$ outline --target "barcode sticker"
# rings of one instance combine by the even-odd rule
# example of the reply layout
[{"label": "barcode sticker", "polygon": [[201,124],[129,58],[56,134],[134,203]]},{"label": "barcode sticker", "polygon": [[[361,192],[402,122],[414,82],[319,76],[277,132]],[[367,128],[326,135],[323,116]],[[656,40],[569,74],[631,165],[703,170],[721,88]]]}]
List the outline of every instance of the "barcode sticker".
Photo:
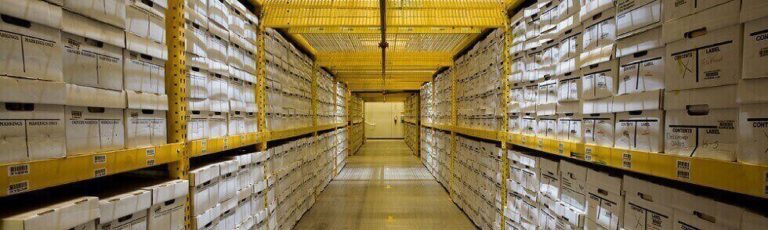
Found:
[{"label": "barcode sticker", "polygon": [[527,142],[526,139],[528,139],[524,136],[522,137],[521,138],[521,143],[524,145],[528,144],[525,142]]},{"label": "barcode sticker", "polygon": [[624,152],[622,158],[622,165],[624,168],[631,169],[632,167],[632,155],[628,152]]},{"label": "barcode sticker", "polygon": [[205,139],[201,140],[201,151],[202,153],[206,153],[207,151],[207,141],[208,140]]},{"label": "barcode sticker", "polygon": [[19,165],[15,165],[8,167],[8,176],[10,177],[15,176],[26,175],[30,173],[29,164],[21,164]]},{"label": "barcode sticker", "polygon": [[106,155],[94,155],[93,158],[93,164],[102,164],[106,163],[107,159]]},{"label": "barcode sticker", "polygon": [[690,175],[691,167],[690,162],[686,160],[677,160],[676,165],[676,170],[677,178],[680,179],[690,180]]},{"label": "barcode sticker", "polygon": [[538,143],[536,144],[538,144],[538,148],[541,149],[543,148],[544,142],[542,139],[538,139]]},{"label": "barcode sticker", "polygon": [[592,160],[592,155],[590,154],[585,154],[585,161],[591,162]]},{"label": "barcode sticker", "polygon": [[107,171],[106,168],[99,168],[94,171],[94,177],[100,177],[105,176],[107,175]]},{"label": "barcode sticker", "polygon": [[22,181],[17,183],[11,184],[8,187],[7,194],[10,195],[20,193],[29,190],[29,185],[28,181]]},{"label": "barcode sticker", "polygon": [[564,145],[563,143],[559,143],[558,146],[558,152],[559,154],[563,154],[564,152]]},{"label": "barcode sticker", "polygon": [[223,145],[224,149],[230,148],[228,146],[228,140],[229,139],[225,138],[223,140]]},{"label": "barcode sticker", "polygon": [[154,166],[155,164],[155,160],[153,159],[148,159],[146,163],[147,166]]},{"label": "barcode sticker", "polygon": [[155,156],[156,152],[156,149],[154,148],[149,148],[147,149],[146,150],[146,155],[147,157],[151,157]]}]

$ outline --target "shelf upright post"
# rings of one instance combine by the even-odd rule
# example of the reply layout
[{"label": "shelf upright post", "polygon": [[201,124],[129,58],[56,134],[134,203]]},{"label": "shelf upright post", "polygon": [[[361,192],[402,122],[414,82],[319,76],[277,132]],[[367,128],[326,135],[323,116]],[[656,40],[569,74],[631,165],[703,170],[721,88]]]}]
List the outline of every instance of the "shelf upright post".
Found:
[{"label": "shelf upright post", "polygon": [[311,106],[312,126],[314,130],[313,136],[317,136],[319,127],[318,124],[318,116],[317,112],[318,108],[318,88],[319,68],[314,60],[313,62],[311,80]]},{"label": "shelf upright post", "polygon": [[[261,134],[260,142],[257,144],[258,150],[263,152],[267,150],[267,143],[269,139],[270,133],[267,127],[267,108],[268,98],[266,90],[267,66],[266,62],[265,29],[265,23],[263,20],[259,25],[257,32],[257,75],[256,96],[258,112],[257,124]],[[265,180],[267,180],[271,169],[270,165],[267,161],[264,167],[265,175]],[[268,208],[269,202],[268,196],[264,196],[264,203]],[[267,215],[265,219],[266,227],[268,227],[269,211],[267,208]],[[261,19],[267,12],[262,11]],[[272,188],[268,188],[264,192],[268,192],[267,190]],[[264,182],[269,186],[267,181]]]},{"label": "shelf upright post", "polygon": [[[165,67],[165,85],[169,103],[167,117],[168,143],[181,143],[181,147],[177,152],[180,156],[179,161],[168,164],[169,174],[176,179],[188,179],[189,168],[190,146],[186,143],[188,112],[187,83],[188,79],[186,63],[185,48],[185,35],[184,0],[169,0],[166,15],[166,37],[168,52],[168,59]],[[191,195],[187,195],[185,209],[185,227],[188,229],[193,229],[192,224],[191,203]]]},{"label": "shelf upright post", "polygon": [[[457,134],[454,128],[458,126],[458,88],[457,90],[458,82],[458,72],[455,68],[455,59],[453,65],[451,66],[450,75],[451,92],[450,99],[450,120],[447,126],[451,134],[449,156],[449,171],[451,175],[449,179],[448,186],[449,195],[453,198],[454,189],[453,191],[455,172],[455,160],[458,153]],[[431,92],[433,101],[433,104],[436,97],[436,84],[433,78],[433,84],[431,88]],[[433,124],[435,122],[433,119]]]},{"label": "shelf upright post", "polygon": [[[508,150],[509,146],[507,144],[508,118],[507,114],[508,108],[509,92],[508,77],[511,72],[511,56],[508,51],[512,44],[512,32],[510,28],[510,22],[508,17],[505,17],[505,22],[503,25],[503,44],[502,55],[503,59],[502,66],[502,73],[499,80],[501,87],[500,109],[501,113],[500,126],[498,137],[501,144],[502,154],[500,161],[501,171],[501,176],[502,176],[500,184],[502,208],[500,211],[501,218],[500,225],[501,229],[505,229],[506,221],[504,214],[504,207],[507,203],[507,187],[505,186],[506,182],[510,175],[510,163],[508,157]],[[500,12],[504,15],[506,15],[504,9]]]}]

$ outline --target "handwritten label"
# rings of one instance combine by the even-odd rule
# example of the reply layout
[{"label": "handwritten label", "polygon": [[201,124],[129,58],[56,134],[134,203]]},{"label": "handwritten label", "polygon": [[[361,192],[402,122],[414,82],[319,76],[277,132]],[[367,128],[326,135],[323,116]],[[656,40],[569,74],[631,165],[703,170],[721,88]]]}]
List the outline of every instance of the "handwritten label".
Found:
[{"label": "handwritten label", "polygon": [[30,172],[29,164],[21,164],[19,165],[15,165],[8,167],[8,175],[9,177],[25,175],[29,174]]},{"label": "handwritten label", "polygon": [[678,179],[690,180],[690,174],[691,168],[690,161],[684,160],[677,160],[676,163],[676,175]]},{"label": "handwritten label", "polygon": [[29,190],[29,185],[28,181],[21,181],[21,182],[10,184],[8,187],[7,194],[10,195],[20,193]]},{"label": "handwritten label", "polygon": [[102,164],[106,163],[107,159],[106,155],[94,155],[93,158],[93,164]]}]

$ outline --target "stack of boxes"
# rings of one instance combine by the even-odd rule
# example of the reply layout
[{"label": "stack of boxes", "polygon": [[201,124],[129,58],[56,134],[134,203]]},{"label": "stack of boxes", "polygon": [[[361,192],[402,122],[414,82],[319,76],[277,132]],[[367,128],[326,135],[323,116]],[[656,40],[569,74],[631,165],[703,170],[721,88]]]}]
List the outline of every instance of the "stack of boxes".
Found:
[{"label": "stack of boxes", "polygon": [[458,137],[457,144],[458,147],[454,161],[453,174],[453,182],[450,189],[452,198],[457,205],[465,211],[465,212],[474,223],[484,229],[493,229],[501,224],[500,213],[503,208],[501,202],[501,174],[499,157],[501,156],[501,150],[495,143],[489,142],[478,141],[462,137]]},{"label": "stack of boxes", "polygon": [[[509,77],[508,132],[604,147],[766,165],[766,157],[758,150],[762,148],[760,102],[759,86],[765,71],[759,64],[762,57],[761,19],[767,15],[761,11],[768,5],[759,1],[716,1],[703,4],[668,1],[537,1],[512,17],[512,45],[509,51],[513,61]],[[590,147],[586,152],[576,151],[572,153],[591,159]],[[458,60],[456,69],[463,67]],[[459,108],[467,107],[460,103]]]},{"label": "stack of boxes", "polygon": [[330,182],[335,173],[334,168],[337,167],[339,151],[346,149],[340,143],[346,142],[345,129],[341,129],[324,133],[316,137],[307,137],[291,141],[268,149],[270,170],[268,172],[268,190],[265,195],[270,219],[266,221],[272,229],[290,229],[297,223],[300,218],[315,202],[315,198]]},{"label": "stack of boxes", "polygon": [[339,174],[344,167],[346,163],[349,153],[348,142],[348,135],[347,128],[346,127],[338,129],[336,139],[336,143],[333,145],[336,146],[336,153],[334,154],[335,162],[335,174]]},{"label": "stack of boxes", "polygon": [[314,71],[312,63],[309,57],[301,52],[292,44],[285,39],[275,30],[268,29],[265,36],[266,62],[267,75],[266,84],[267,97],[270,102],[267,109],[267,128],[274,131],[310,127],[312,126],[311,103],[312,71]]},{"label": "stack of boxes", "polygon": [[317,125],[329,125],[334,124],[335,118],[334,116],[336,111],[335,101],[336,90],[334,81],[332,76],[323,69],[318,69],[316,76],[318,76],[316,80],[317,82],[316,98],[317,108]]},{"label": "stack of boxes", "polygon": [[433,124],[436,122],[435,115],[435,101],[433,91],[433,82],[427,82],[421,86],[419,95],[421,104],[420,113],[420,120],[427,124]]},{"label": "stack of boxes", "polygon": [[337,82],[335,88],[335,102],[334,119],[333,123],[338,124],[347,124],[347,116],[346,112],[347,106],[347,89],[346,85],[340,82]]},{"label": "stack of boxes", "polygon": [[164,64],[166,57],[164,22],[165,2],[110,1],[104,4],[93,5],[77,1],[56,1],[26,0],[5,2],[1,13],[9,19],[1,23],[5,36],[3,54],[7,60],[0,71],[3,94],[0,99],[3,103],[1,113],[9,120],[3,121],[2,135],[9,141],[3,143],[1,162],[16,162],[73,156],[88,153],[160,145],[166,143],[165,112],[167,108],[167,99],[165,95]]},{"label": "stack of boxes", "polygon": [[215,1],[193,0],[186,2],[186,50],[189,79],[188,83],[190,119],[188,123],[188,135],[190,140],[220,137],[257,132],[257,110],[255,92],[256,74],[256,28],[259,20],[238,1]]},{"label": "stack of boxes", "polygon": [[426,166],[427,170],[435,177],[437,181],[445,187],[448,187],[449,179],[453,176],[449,168],[450,146],[450,134],[446,132],[428,128],[421,128],[420,137],[421,135],[420,154],[422,163]]},{"label": "stack of boxes", "polygon": [[441,125],[449,125],[451,122],[451,109],[453,85],[452,80],[452,75],[450,70],[446,71],[436,75],[434,81],[434,97],[433,101],[435,110],[434,111],[434,124]]},{"label": "stack of boxes", "polygon": [[[502,30],[497,30],[489,34],[486,38],[479,42],[466,54],[457,59],[455,66],[450,72],[457,77],[457,92],[458,120],[458,126],[468,128],[487,130],[500,130],[501,118],[507,112],[499,110],[501,107],[502,95],[500,83],[502,79],[503,69],[503,58],[499,54],[503,52],[504,42],[504,34]],[[451,98],[450,94],[443,97]],[[435,91],[437,95],[441,91]]]}]

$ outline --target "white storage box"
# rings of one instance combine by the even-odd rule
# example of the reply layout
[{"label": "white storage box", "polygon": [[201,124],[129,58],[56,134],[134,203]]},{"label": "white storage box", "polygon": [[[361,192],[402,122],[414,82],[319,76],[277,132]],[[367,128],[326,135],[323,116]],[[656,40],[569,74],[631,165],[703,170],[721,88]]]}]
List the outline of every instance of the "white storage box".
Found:
[{"label": "white storage box", "polygon": [[641,92],[664,89],[664,63],[663,58],[666,50],[662,47],[646,51],[641,51],[625,57],[620,57],[620,62],[618,82],[618,95],[631,94]]},{"label": "white storage box", "polygon": [[619,38],[633,35],[661,25],[662,21],[662,0],[623,0],[617,2],[617,14],[616,18],[617,22],[617,32]]},{"label": "white storage box", "polygon": [[614,119],[615,117],[613,113],[605,113],[601,114],[584,114],[582,125],[583,129],[583,134],[585,139],[585,143],[588,144],[601,146],[608,147],[613,147],[614,135]]},{"label": "white storage box", "polygon": [[167,0],[126,0],[126,32],[130,33],[139,37],[151,40],[153,42],[161,44],[165,44],[165,11],[167,7]]},{"label": "white storage box", "polygon": [[143,93],[138,93],[131,91],[127,91],[127,108],[125,112],[126,134],[126,148],[132,148],[163,145],[167,143],[166,120],[166,113],[168,109],[167,95],[162,95]]},{"label": "white storage box", "polygon": [[219,223],[220,219],[219,218],[221,214],[221,204],[216,204],[215,206],[198,215],[194,216],[194,226],[199,230],[215,230],[219,229]]},{"label": "white storage box", "polygon": [[560,161],[560,182],[561,180],[560,200],[566,204],[585,213],[587,206],[586,207],[587,192],[586,184],[587,172],[587,168],[567,161]]},{"label": "white storage box", "polygon": [[768,155],[765,151],[768,147],[768,142],[766,134],[768,131],[768,104],[741,104],[739,110],[739,133],[738,142],[737,161],[743,163],[761,165],[768,165]]},{"label": "white storage box", "polygon": [[764,65],[768,62],[768,16],[759,19],[747,22],[744,25],[744,29],[743,68],[742,79],[764,78],[768,78],[768,65]]},{"label": "white storage box", "polygon": [[63,60],[63,74],[65,82],[78,85],[117,90],[123,90],[123,47],[125,49],[124,32],[119,28],[90,19],[64,10],[63,17],[62,40],[64,45]]},{"label": "white storage box", "polygon": [[194,140],[205,139],[209,137],[209,132],[208,111],[190,111],[190,117],[187,123],[188,134],[187,138],[190,140]]},{"label": "white storage box", "polygon": [[165,94],[165,61],[162,57],[148,55],[125,49],[123,55],[125,63],[124,68],[124,75],[125,89],[139,92],[161,94]]},{"label": "white storage box", "polygon": [[664,20],[667,21],[684,17],[689,15],[696,14],[715,6],[731,1],[732,0],[709,0],[687,1],[672,1],[666,0],[663,1],[664,15]]},{"label": "white storage box", "polygon": [[220,164],[210,164],[197,169],[191,170],[189,174],[190,176],[189,191],[192,196],[193,203],[192,210],[192,214],[195,216],[201,215],[208,210],[215,207],[220,201],[219,187],[220,171]]},{"label": "white storage box", "polygon": [[207,28],[209,23],[208,16],[208,4],[207,0],[190,0],[185,2],[185,16],[187,20],[194,23],[199,25],[203,28]]},{"label": "white storage box", "polygon": [[[188,20],[185,24],[186,28],[185,30],[186,48],[186,52],[202,57],[207,57],[207,44],[208,34],[205,27],[195,22],[190,22]],[[190,0],[189,2],[195,2]]]},{"label": "white storage box", "polygon": [[565,114],[558,117],[557,132],[557,140],[577,143],[581,143],[584,141],[582,133],[582,116],[575,114]]},{"label": "white storage box", "polygon": [[550,199],[555,200],[559,199],[560,191],[560,182],[559,161],[555,161],[544,158],[539,158],[540,171],[541,175],[539,179],[540,183],[539,188],[539,194],[545,196],[546,196]]},{"label": "white storage box", "polygon": [[675,206],[674,213],[674,229],[685,229],[689,228],[696,229],[740,229],[742,214],[744,210],[742,208],[713,200],[709,198],[698,196],[684,192],[680,191],[674,193],[673,205]]},{"label": "white storage box", "polygon": [[584,67],[603,62],[609,61],[613,59],[616,42],[616,30],[615,9],[611,7],[611,9],[598,13],[584,21],[583,24],[582,47],[583,51],[580,55],[580,67]]},{"label": "white storage box", "polygon": [[667,44],[665,59],[665,85],[668,90],[679,90],[708,87],[736,84],[741,75],[741,67],[743,30],[741,25],[732,25],[738,23],[738,1],[732,1],[731,3],[725,4],[704,12],[667,23],[663,28],[663,34],[664,40]]},{"label": "white storage box", "polygon": [[126,106],[125,93],[122,91],[114,91],[67,84],[67,88],[66,127],[67,156],[72,156],[87,153],[99,152],[123,149],[125,146],[125,125],[123,113]]},{"label": "white storage box", "polygon": [[65,84],[60,82],[52,82],[4,77],[0,77],[0,115],[3,119],[0,129],[0,136],[4,141],[0,145],[0,163],[17,162],[64,157],[66,152],[65,110],[66,94]]},{"label": "white storage box", "polygon": [[540,116],[536,117],[536,136],[540,138],[545,138],[554,140],[557,136],[557,115],[551,115],[549,116]]},{"label": "white storage box", "polygon": [[229,113],[227,134],[230,136],[244,134],[246,133],[245,114],[245,112],[238,111],[234,111]]},{"label": "white storage box", "polygon": [[238,189],[237,182],[238,182],[237,178],[238,162],[234,160],[229,160],[218,163],[219,170],[219,198],[218,202],[223,202],[235,196]]},{"label": "white storage box", "polygon": [[623,178],[623,191],[626,196],[624,206],[623,221],[624,225],[624,229],[631,230],[660,229],[658,230],[672,229],[673,225],[673,210],[672,208],[673,190],[670,188],[625,175]]},{"label": "white storage box", "polygon": [[586,218],[588,223],[593,222],[602,229],[617,230],[622,226],[624,197],[622,193],[622,178],[611,175],[610,174],[589,169],[587,173],[587,184],[586,189],[589,196],[587,200],[587,214]]},{"label": "white storage box", "polygon": [[223,29],[228,29],[228,24],[229,26],[228,20],[229,10],[225,3],[225,0],[208,0],[208,17],[211,23],[216,23],[216,25],[225,28]]},{"label": "white storage box", "polygon": [[736,104],[736,85],[667,92],[665,98],[666,113],[665,140],[665,152],[670,154],[693,157],[709,158],[730,161],[735,161],[735,157],[738,131],[737,130],[738,108]]},{"label": "white storage box", "polygon": [[611,97],[616,94],[618,78],[618,62],[614,60],[614,61],[605,62],[587,66],[581,69],[581,73],[583,74],[582,81],[582,99],[589,100]]},{"label": "white storage box", "polygon": [[148,215],[147,228],[149,230],[164,230],[168,229],[173,230],[180,230],[185,228],[185,210],[186,196],[189,191],[189,181],[185,180],[174,180],[153,186],[144,188],[144,189],[152,192],[152,200]]},{"label": "white storage box", "polygon": [[664,142],[664,111],[660,110],[647,110],[645,111],[634,111],[617,113],[616,118],[614,146],[616,148],[646,152],[651,152],[658,153],[663,152]]},{"label": "white storage box", "polygon": [[61,229],[69,229],[73,228],[80,229],[95,229],[95,220],[100,217],[98,197],[81,197],[79,198],[55,204],[38,209],[6,217],[1,220],[0,225],[3,229],[14,230]]},{"label": "white storage box", "polygon": [[216,112],[209,112],[208,116],[209,132],[209,137],[212,138],[223,137],[227,135],[228,131],[228,113]]},{"label": "white storage box", "polygon": [[99,201],[100,216],[99,221],[99,229],[147,229],[147,214],[152,202],[152,191],[146,190],[138,190],[126,193],[104,198]]},{"label": "white storage box", "polygon": [[[218,26],[211,24],[208,29],[208,35],[207,50],[208,58],[220,62],[227,63],[229,42],[228,34],[225,29],[221,28]],[[214,1],[219,1],[217,0],[211,0]]]},{"label": "white storage box", "polygon": [[0,76],[9,76],[54,81],[63,81],[61,31],[62,11],[61,7],[39,0],[20,1],[16,0],[1,0],[0,14],[4,17],[0,22],[0,59]]}]

